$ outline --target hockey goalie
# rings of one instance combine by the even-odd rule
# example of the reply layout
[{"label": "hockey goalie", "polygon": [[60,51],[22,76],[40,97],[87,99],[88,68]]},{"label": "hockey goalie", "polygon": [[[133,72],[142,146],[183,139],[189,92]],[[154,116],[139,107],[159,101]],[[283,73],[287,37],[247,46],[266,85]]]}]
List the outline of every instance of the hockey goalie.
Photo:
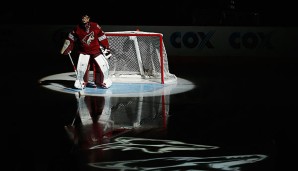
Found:
[{"label": "hockey goalie", "polygon": [[108,60],[111,56],[108,39],[107,38],[104,31],[101,28],[96,22],[91,22],[89,15],[83,15],[81,19],[81,23],[76,26],[68,35],[64,42],[63,46],[61,50],[61,54],[66,55],[70,54],[74,47],[77,47],[79,55],[76,70],[77,68],[77,77],[73,87],[80,89],[84,89],[88,83],[89,79],[89,70],[91,66],[93,69],[93,78],[94,84],[98,87],[104,88],[108,88],[112,85],[112,81],[109,77],[109,65]]}]

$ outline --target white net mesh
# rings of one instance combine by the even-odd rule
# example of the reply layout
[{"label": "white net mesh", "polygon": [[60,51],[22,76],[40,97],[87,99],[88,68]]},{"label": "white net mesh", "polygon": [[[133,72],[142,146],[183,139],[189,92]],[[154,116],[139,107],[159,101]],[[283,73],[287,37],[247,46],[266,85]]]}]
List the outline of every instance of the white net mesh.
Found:
[{"label": "white net mesh", "polygon": [[131,78],[131,77],[149,80],[162,83],[175,82],[177,79],[175,75],[169,72],[168,60],[166,50],[162,38],[162,34],[158,33],[152,33],[136,31],[128,31],[124,32],[106,32],[110,45],[112,56],[110,60],[110,75],[115,78]]}]

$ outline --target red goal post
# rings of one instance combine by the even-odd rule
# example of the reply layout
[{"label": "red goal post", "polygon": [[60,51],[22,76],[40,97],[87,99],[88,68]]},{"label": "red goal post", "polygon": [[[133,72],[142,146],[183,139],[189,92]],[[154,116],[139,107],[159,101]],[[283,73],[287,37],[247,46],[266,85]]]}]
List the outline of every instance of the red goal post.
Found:
[{"label": "red goal post", "polygon": [[137,31],[121,31],[119,32],[107,32],[105,33],[109,41],[112,56],[110,60],[110,76],[115,79],[126,78],[132,78],[137,81],[141,81],[158,82],[162,84],[174,83],[178,80],[175,75],[170,73],[169,70],[167,54],[163,40],[163,35],[160,33],[147,32]]}]

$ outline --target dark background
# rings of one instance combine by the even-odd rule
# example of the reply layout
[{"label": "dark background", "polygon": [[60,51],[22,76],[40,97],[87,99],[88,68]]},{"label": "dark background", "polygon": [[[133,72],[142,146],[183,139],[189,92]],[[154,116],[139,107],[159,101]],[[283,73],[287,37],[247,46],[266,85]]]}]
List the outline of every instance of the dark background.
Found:
[{"label": "dark background", "polygon": [[294,18],[296,7],[294,1],[287,0],[285,1],[271,1],[267,0],[263,1],[253,0],[248,1],[232,0],[210,0],[206,1],[198,0],[175,1],[167,2],[151,0],[151,1],[84,1],[80,2],[70,1],[62,1],[58,2],[50,1],[39,1],[32,3],[27,1],[23,2],[8,2],[2,6],[0,11],[1,17],[0,22],[3,24],[41,24],[45,25],[49,24],[66,25],[79,23],[81,14],[89,14],[92,18],[92,20],[96,21],[101,25],[191,25],[207,25],[250,26],[296,26],[298,21]]}]

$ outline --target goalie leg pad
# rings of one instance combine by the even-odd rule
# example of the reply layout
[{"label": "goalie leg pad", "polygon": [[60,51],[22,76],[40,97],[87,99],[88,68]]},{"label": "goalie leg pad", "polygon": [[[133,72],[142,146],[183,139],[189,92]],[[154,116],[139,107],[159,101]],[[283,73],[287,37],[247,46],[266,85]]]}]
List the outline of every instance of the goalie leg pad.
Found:
[{"label": "goalie leg pad", "polygon": [[112,80],[110,78],[106,78],[108,79],[105,79],[102,85],[102,88],[108,88],[112,86]]},{"label": "goalie leg pad", "polygon": [[95,60],[98,67],[99,67],[97,71],[99,71],[96,73],[98,73],[95,79],[96,79],[95,82],[96,84],[104,88],[109,88],[112,84],[112,82],[110,78],[109,77],[109,66],[108,62],[105,57],[102,54],[95,58]]},{"label": "goalie leg pad", "polygon": [[90,55],[88,55],[80,54],[79,57],[77,65],[77,76],[76,81],[74,86],[77,88],[83,88],[85,84],[84,77],[89,66],[89,63]]},{"label": "goalie leg pad", "polygon": [[84,82],[80,81],[81,80],[76,80],[74,86],[75,88],[79,89],[83,89],[85,86]]}]

